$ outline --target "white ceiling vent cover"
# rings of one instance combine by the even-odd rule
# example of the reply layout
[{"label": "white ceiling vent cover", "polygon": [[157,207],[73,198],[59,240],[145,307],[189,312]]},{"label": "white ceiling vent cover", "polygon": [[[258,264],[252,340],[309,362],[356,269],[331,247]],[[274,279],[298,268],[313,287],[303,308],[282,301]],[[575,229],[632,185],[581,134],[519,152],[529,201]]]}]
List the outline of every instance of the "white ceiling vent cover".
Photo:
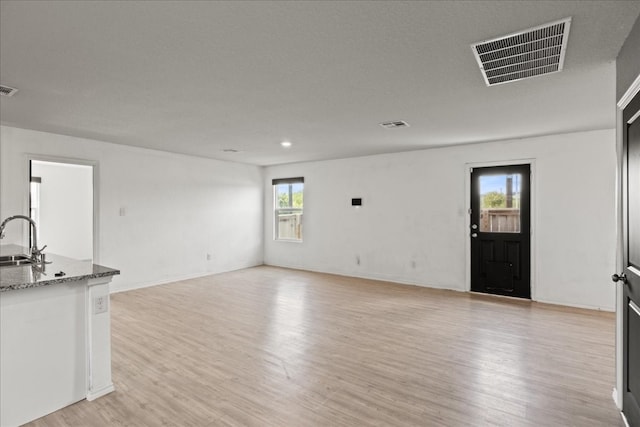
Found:
[{"label": "white ceiling vent cover", "polygon": [[385,122],[378,124],[381,126],[387,129],[394,129],[404,127],[409,127],[408,123],[404,121],[387,121],[389,122]]},{"label": "white ceiling vent cover", "polygon": [[0,85],[0,95],[5,96],[11,97],[12,96],[18,91],[18,89],[12,88],[4,85]]},{"label": "white ceiling vent cover", "polygon": [[556,72],[562,71],[571,21],[571,17],[508,35],[472,44],[471,47],[478,63],[487,86],[491,86]]}]

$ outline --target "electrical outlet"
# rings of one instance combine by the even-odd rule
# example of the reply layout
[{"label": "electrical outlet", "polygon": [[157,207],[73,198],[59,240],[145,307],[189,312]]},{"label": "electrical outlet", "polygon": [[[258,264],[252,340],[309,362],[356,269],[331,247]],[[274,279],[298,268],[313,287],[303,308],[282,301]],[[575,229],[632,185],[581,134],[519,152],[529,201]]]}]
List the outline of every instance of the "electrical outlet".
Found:
[{"label": "electrical outlet", "polygon": [[361,262],[360,257],[358,254],[356,257],[356,265],[360,265]]},{"label": "electrical outlet", "polygon": [[98,296],[93,299],[93,314],[99,314],[104,313],[108,311],[108,296]]},{"label": "electrical outlet", "polygon": [[206,256],[206,260],[209,261],[213,260],[212,259],[212,255],[208,253]]}]

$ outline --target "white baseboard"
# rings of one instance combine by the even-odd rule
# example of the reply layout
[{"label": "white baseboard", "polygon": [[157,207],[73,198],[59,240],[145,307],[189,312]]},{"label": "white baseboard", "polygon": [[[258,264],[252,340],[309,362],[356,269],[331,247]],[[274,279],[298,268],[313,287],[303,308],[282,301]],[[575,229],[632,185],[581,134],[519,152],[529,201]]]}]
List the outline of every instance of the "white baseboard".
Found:
[{"label": "white baseboard", "polygon": [[594,310],[608,312],[615,312],[617,308],[613,307],[605,307],[593,306],[581,304],[575,304],[566,302],[562,302],[550,301],[542,299],[536,299],[532,301],[535,301],[541,303],[555,305],[570,307],[584,309]]},{"label": "white baseboard", "polygon": [[242,265],[234,266],[229,269],[221,271],[213,271],[177,276],[173,276],[164,280],[145,282],[140,282],[116,288],[112,285],[109,293],[113,294],[156,286],[166,284],[187,280],[199,278],[248,268],[259,266],[264,264],[252,264],[250,265]]},{"label": "white baseboard", "polygon": [[198,278],[214,274],[216,273],[204,272],[206,273],[200,273],[188,275],[176,276],[165,280],[137,283],[133,284],[120,288],[115,288],[112,286],[110,290],[112,294],[156,286],[170,283]]},{"label": "white baseboard", "polygon": [[[378,281],[384,281],[407,285],[454,291],[463,292],[472,292],[463,289],[447,286],[439,286],[432,284],[428,284],[411,281],[405,279],[397,276],[376,274],[355,274],[351,272],[342,271],[333,269],[323,270],[305,267],[297,265],[277,264],[273,264],[265,262],[265,265],[320,273],[332,274]],[[577,308],[610,312],[616,312],[615,308],[591,306],[589,305],[573,304],[564,302],[550,301],[542,299],[530,299],[533,301],[541,303],[562,306]],[[492,294],[485,294],[490,295],[499,296]]]},{"label": "white baseboard", "polygon": [[[618,394],[617,389],[618,388],[614,387],[612,393],[612,397],[614,402],[616,406],[619,410],[622,410],[622,406],[618,399]],[[620,412],[620,414],[626,426],[626,427],[630,427],[626,417],[623,412]]]},{"label": "white baseboard", "polygon": [[330,274],[340,276],[364,279],[369,280],[387,282],[404,285],[422,287],[440,290],[449,290],[459,292],[466,292],[465,289],[445,286],[439,286],[416,281],[409,280],[395,275],[373,274],[354,273],[353,271],[343,271],[339,269],[328,269],[324,270],[296,265],[280,264],[273,264],[265,262],[264,266],[267,266],[312,272],[317,273]]},{"label": "white baseboard", "polygon": [[86,398],[88,401],[92,401],[96,399],[112,392],[116,390],[113,384],[112,383],[98,390],[88,392]]}]

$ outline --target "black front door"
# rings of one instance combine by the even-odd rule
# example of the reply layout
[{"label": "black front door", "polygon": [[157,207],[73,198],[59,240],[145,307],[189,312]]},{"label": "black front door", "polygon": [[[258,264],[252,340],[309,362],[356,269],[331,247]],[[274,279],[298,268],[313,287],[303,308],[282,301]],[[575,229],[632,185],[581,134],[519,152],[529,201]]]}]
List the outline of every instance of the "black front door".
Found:
[{"label": "black front door", "polygon": [[623,116],[623,153],[624,151],[622,196],[623,202],[623,218],[624,272],[619,276],[614,274],[614,280],[623,284],[623,411],[631,427],[640,427],[640,421],[640,116],[640,95],[636,95],[629,105],[624,109]]},{"label": "black front door", "polygon": [[471,248],[471,291],[490,293],[530,299],[530,164],[492,167],[473,168],[471,172],[471,224],[470,228]]}]

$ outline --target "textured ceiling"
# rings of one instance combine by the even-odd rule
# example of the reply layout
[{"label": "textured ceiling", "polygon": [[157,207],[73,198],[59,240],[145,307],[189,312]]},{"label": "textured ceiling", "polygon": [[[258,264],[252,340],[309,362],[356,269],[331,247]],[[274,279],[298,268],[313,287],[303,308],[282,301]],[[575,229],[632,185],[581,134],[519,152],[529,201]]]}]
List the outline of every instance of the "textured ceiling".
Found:
[{"label": "textured ceiling", "polygon": [[[20,89],[13,98],[0,97],[1,124],[219,159],[266,165],[420,149],[429,147],[615,127],[615,58],[640,12],[639,1],[303,2],[220,2],[4,1],[0,2],[0,83]],[[487,88],[469,46],[473,43],[571,16],[572,22],[563,72]],[[406,120],[411,127],[392,130],[379,127],[380,121]],[[278,142],[289,139],[294,146],[284,150]],[[236,149],[239,153],[225,153],[223,149]]]}]

